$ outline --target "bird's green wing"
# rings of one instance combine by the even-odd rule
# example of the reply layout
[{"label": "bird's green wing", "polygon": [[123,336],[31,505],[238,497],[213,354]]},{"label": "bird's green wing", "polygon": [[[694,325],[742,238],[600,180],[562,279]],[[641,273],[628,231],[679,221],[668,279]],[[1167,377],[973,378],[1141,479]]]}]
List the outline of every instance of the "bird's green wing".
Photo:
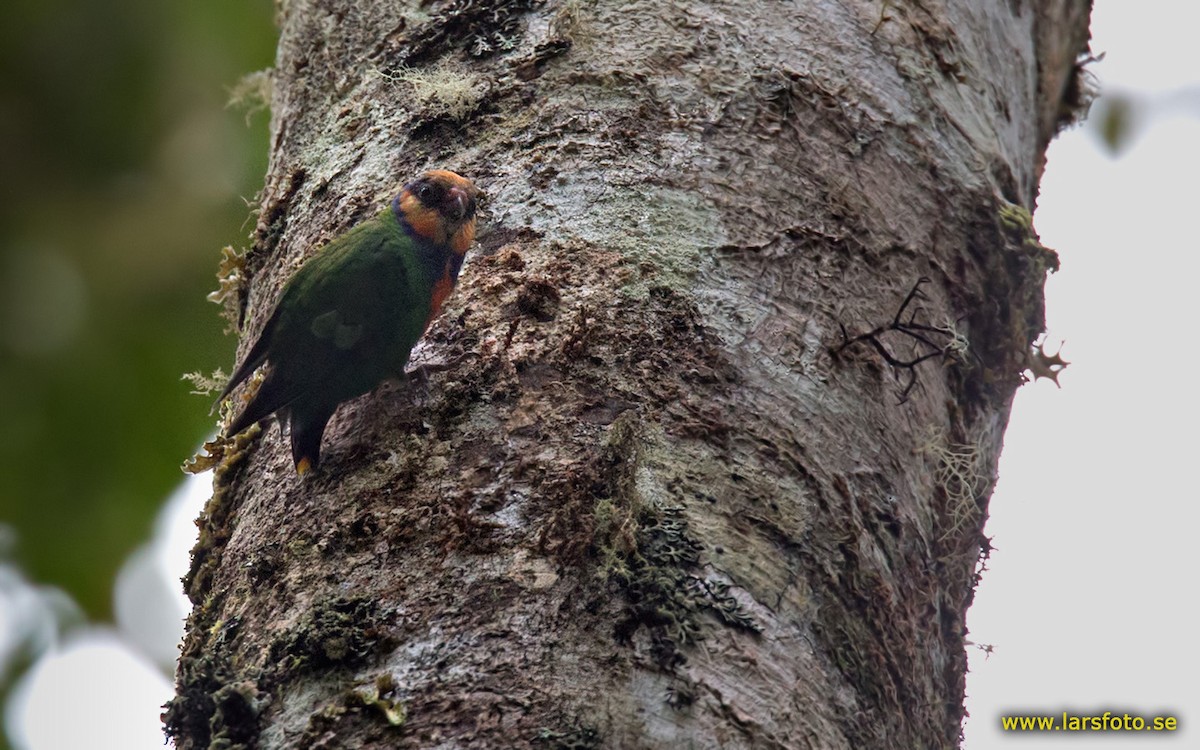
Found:
[{"label": "bird's green wing", "polygon": [[269,413],[300,399],[313,403],[337,403],[365,392],[389,375],[402,368],[429,315],[430,292],[416,260],[411,242],[388,212],[332,241],[298,271],[283,292],[267,349],[272,369],[261,410]]}]

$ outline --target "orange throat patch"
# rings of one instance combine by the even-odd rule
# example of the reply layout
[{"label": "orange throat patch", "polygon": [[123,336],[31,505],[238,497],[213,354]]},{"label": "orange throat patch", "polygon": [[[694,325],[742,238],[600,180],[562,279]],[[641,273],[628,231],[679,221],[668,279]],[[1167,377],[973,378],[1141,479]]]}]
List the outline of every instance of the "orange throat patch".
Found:
[{"label": "orange throat patch", "polygon": [[464,255],[473,243],[475,236],[476,220],[472,218],[460,226],[451,239],[450,244],[451,249],[458,255]]},{"label": "orange throat patch", "polygon": [[450,275],[449,265],[447,265],[442,274],[437,280],[434,285],[431,292],[430,313],[428,318],[425,323],[426,330],[438,314],[443,304],[453,290],[455,283],[454,279]]},{"label": "orange throat patch", "polygon": [[442,216],[435,210],[427,207],[423,204],[412,194],[405,190],[400,197],[399,205],[402,215],[414,232],[438,245],[444,245],[447,240],[445,223]]},{"label": "orange throat patch", "polygon": [[405,220],[415,233],[437,245],[449,245],[452,251],[460,255],[464,255],[474,241],[477,221],[473,217],[465,221],[449,236],[445,218],[435,209],[429,208],[413,195],[406,190],[400,195],[399,208]]}]

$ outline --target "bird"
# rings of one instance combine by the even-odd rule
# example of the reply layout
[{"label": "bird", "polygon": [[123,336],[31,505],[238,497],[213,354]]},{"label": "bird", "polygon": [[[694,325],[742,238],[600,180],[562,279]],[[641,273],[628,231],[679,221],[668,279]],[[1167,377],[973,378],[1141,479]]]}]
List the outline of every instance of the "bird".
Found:
[{"label": "bird", "polygon": [[403,377],[412,349],[438,313],[455,286],[465,255],[475,238],[477,205],[484,194],[469,180],[451,171],[429,170],[406,184],[383,211],[336,237],[305,262],[285,284],[277,304],[258,337],[218,398],[219,404],[265,363],[268,368],[260,387],[226,430],[229,438],[275,413],[281,427],[287,422],[294,467],[300,476],[318,467],[323,432],[339,404],[371,390],[386,378]]}]

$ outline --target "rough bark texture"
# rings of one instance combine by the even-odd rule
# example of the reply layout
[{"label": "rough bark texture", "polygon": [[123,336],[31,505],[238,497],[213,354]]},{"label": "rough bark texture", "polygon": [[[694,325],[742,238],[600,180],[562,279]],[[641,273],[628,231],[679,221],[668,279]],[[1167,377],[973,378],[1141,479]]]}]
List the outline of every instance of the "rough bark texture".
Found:
[{"label": "rough bark texture", "polygon": [[[397,182],[435,165],[465,173],[490,194],[490,217],[449,307],[418,348],[418,359],[461,362],[426,385],[386,386],[341,408],[327,431],[322,471],[298,479],[275,427],[227,445],[187,585],[195,603],[167,722],[180,747],[935,748],[959,743],[965,666],[964,619],[986,544],[982,529],[1007,413],[1042,320],[1042,281],[1055,261],[1028,226],[1047,143],[1083,99],[1077,57],[1087,50],[1087,0],[884,2],[465,0],[426,3],[373,0],[291,0],[280,7],[281,42],[272,81],[273,150],[254,243],[246,258],[245,338],[253,338],[289,273],[327,237],[372,214]],[[895,358],[945,351],[910,371],[893,367],[869,340],[839,350],[842,340],[891,321],[919,277],[931,280],[906,312],[932,327],[926,344],[892,331],[876,339]]]}]

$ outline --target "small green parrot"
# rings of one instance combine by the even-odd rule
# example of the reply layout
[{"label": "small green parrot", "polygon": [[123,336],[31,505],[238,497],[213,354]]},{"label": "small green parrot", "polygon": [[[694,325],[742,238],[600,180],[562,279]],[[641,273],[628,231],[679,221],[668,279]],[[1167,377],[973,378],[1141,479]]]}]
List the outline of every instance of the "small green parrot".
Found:
[{"label": "small green parrot", "polygon": [[339,404],[367,392],[388,377],[402,376],[412,350],[454,287],[467,250],[474,241],[477,203],[482,194],[470,181],[450,171],[434,169],[409,182],[385,210],[334,239],[304,264],[285,285],[278,303],[257,340],[221,395],[222,400],[266,361],[270,367],[257,393],[226,431],[231,437],[273,413],[289,425],[292,455],[297,472],[302,475],[318,465],[323,429]]}]

